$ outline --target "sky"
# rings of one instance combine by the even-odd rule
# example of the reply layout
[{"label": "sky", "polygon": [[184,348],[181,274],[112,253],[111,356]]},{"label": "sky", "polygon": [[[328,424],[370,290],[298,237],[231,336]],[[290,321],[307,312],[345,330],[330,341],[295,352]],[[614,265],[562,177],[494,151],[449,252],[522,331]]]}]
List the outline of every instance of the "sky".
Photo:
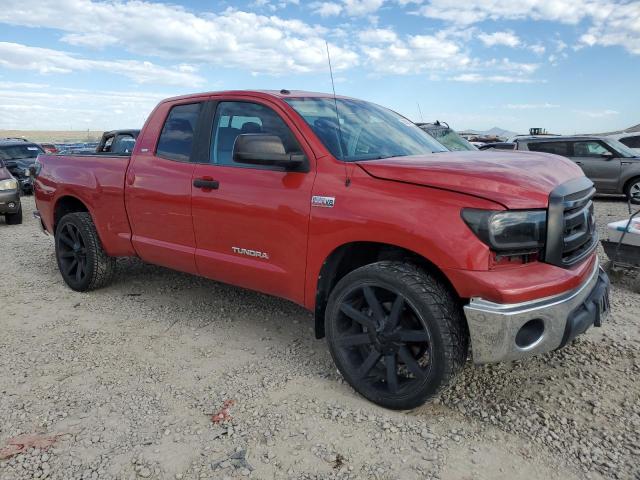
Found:
[{"label": "sky", "polygon": [[524,134],[531,127],[542,127],[554,133],[589,133],[618,130],[640,123],[640,0],[254,0],[238,2],[203,0],[165,2],[157,0],[0,0],[0,129],[102,130],[140,127],[157,102],[165,97],[194,92],[241,89],[288,89],[331,92],[325,42],[329,45],[337,93],[371,101],[393,109],[415,121],[446,120],[454,129],[487,129],[497,126]]}]

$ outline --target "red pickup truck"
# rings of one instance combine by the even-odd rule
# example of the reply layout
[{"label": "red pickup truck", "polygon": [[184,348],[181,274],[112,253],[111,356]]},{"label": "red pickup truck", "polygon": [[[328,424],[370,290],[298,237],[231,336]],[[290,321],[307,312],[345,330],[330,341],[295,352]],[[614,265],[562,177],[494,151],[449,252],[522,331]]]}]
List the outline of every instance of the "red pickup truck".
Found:
[{"label": "red pickup truck", "polygon": [[361,395],[394,410],[416,407],[447,385],[466,360],[471,348],[474,363],[508,361],[560,348],[593,325],[600,326],[608,311],[608,278],[598,265],[592,198],[594,186],[572,162],[553,155],[536,153],[449,152],[406,118],[372,103],[344,97],[286,91],[233,91],[183,96],[162,101],[150,115],[130,155],[40,155],[35,173],[36,216],[55,238],[56,257],[64,281],[74,290],[85,291],[105,285],[113,275],[116,257],[135,256],[152,263],[289,299],[314,312],[316,337],[326,337],[333,359],[346,379]]}]

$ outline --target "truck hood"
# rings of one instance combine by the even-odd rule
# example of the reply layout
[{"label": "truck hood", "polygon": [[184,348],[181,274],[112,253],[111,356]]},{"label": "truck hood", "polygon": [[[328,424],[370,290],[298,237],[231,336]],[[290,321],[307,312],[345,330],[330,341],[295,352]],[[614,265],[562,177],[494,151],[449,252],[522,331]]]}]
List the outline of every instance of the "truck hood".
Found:
[{"label": "truck hood", "polygon": [[486,152],[461,151],[437,153],[421,156],[409,156],[357,162],[360,167],[371,176],[381,179],[409,183],[463,193],[500,203],[510,209],[543,208],[547,206],[549,194],[557,186],[570,180],[584,175],[580,168],[565,158],[551,154],[527,152]]}]

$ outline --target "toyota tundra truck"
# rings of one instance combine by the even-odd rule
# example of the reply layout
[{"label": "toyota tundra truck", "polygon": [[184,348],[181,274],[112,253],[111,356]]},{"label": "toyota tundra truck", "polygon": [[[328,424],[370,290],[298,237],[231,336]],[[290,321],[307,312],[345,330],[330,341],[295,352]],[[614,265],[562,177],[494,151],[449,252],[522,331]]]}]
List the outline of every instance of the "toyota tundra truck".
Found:
[{"label": "toyota tundra truck", "polygon": [[55,240],[55,253],[62,278],[73,291],[88,291],[108,284],[114,273],[117,257],[134,256],[151,263],[291,300],[315,313],[315,337],[325,338],[338,370],[355,390],[371,401],[391,409],[411,409],[423,403],[451,382],[470,354],[475,364],[511,361],[561,348],[592,326],[601,326],[609,310],[609,280],[598,263],[592,198],[596,190],[577,165],[553,154],[526,152],[499,153],[467,151],[449,152],[405,117],[366,101],[324,94],[283,90],[279,91],[231,91],[189,95],[164,100],[151,112],[130,155],[40,155],[34,171],[37,216]]}]

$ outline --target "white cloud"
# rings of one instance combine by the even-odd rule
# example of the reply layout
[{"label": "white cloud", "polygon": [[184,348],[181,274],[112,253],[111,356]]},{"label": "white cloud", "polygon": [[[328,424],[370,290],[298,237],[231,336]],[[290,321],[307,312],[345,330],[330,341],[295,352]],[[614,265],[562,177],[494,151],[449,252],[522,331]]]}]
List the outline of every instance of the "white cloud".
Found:
[{"label": "white cloud", "polygon": [[535,80],[525,77],[510,75],[495,75],[475,73],[465,73],[452,77],[452,80],[460,82],[473,83],[533,83]]},{"label": "white cloud", "polygon": [[204,79],[193,72],[192,67],[183,65],[172,68],[166,68],[146,61],[124,60],[90,60],[73,56],[65,52],[44,48],[35,47],[14,43],[0,42],[0,66],[12,69],[30,70],[45,74],[55,73],[60,74],[66,74],[76,71],[99,71],[126,76],[137,83],[149,83],[195,87],[204,84]]},{"label": "white cloud", "polygon": [[[67,43],[85,47],[107,47],[125,50],[134,55],[144,54],[181,62],[206,64],[230,68],[242,68],[258,74],[304,73],[324,70],[326,66],[326,54],[323,36],[327,33],[324,28],[310,25],[302,21],[239,11],[230,8],[220,13],[195,14],[182,7],[169,4],[138,1],[134,0],[97,2],[90,0],[61,1],[47,0],[3,0],[0,21],[8,24],[50,28],[67,32],[61,39]],[[332,49],[332,61],[337,71],[357,64],[358,55],[348,48],[334,45]],[[358,9],[357,4],[348,8]]]},{"label": "white cloud", "polygon": [[342,0],[339,2],[314,2],[310,4],[313,12],[323,17],[336,16],[344,13],[349,16],[355,17],[371,15],[380,9],[384,2],[384,0]]},{"label": "white cloud", "polygon": [[542,55],[546,52],[546,48],[543,44],[539,43],[534,44],[530,45],[527,48],[537,55]]},{"label": "white cloud", "polygon": [[580,37],[580,44],[588,46],[621,46],[634,54],[640,54],[640,7],[637,0],[473,0],[466,2],[462,9],[459,0],[430,0],[417,9],[417,13],[430,18],[438,19],[460,25],[469,25],[489,20],[525,20],[550,21],[573,25],[586,21],[590,24],[588,31]]},{"label": "white cloud", "polygon": [[0,84],[0,128],[7,129],[44,130],[70,129],[79,130],[89,128],[95,129],[136,128],[141,127],[146,117],[159,101],[176,92],[164,93],[100,91],[88,91],[79,89],[57,88],[49,88],[44,91],[37,87],[33,88],[26,86],[12,86]]},{"label": "white cloud", "polygon": [[389,32],[374,31],[364,32],[370,43],[365,43],[362,47],[368,66],[377,73],[400,74],[415,74],[425,72],[431,73],[464,69],[469,68],[472,63],[471,58],[455,40],[447,37],[446,33],[442,32],[432,35],[417,35],[409,36],[404,40],[397,38],[393,39]]},{"label": "white cloud", "polygon": [[617,5],[616,7],[609,10],[607,15],[598,20],[586,33],[581,36],[580,41],[583,45],[592,46],[596,45],[603,46],[623,46],[632,54],[640,55],[640,3],[634,0],[626,4]]},{"label": "white cloud", "polygon": [[527,110],[542,109],[546,109],[559,108],[560,106],[556,104],[552,104],[547,102],[548,103],[536,104],[507,104],[503,107],[512,110]]},{"label": "white cloud", "polygon": [[396,32],[390,29],[370,29],[362,31],[358,35],[358,37],[361,42],[369,44],[392,43],[397,41],[398,39]]},{"label": "white cloud", "polygon": [[514,33],[510,31],[497,31],[499,32],[487,33],[481,33],[477,36],[482,42],[485,46],[491,47],[497,45],[501,45],[510,47],[514,48],[519,46],[521,42],[518,36]]},{"label": "white cloud", "polygon": [[333,2],[315,2],[311,4],[312,11],[322,17],[338,16],[341,13],[343,8],[340,4]]},{"label": "white cloud", "polygon": [[384,2],[384,0],[343,0],[344,8],[347,13],[352,16],[360,16],[369,15],[376,12],[380,8]]},{"label": "white cloud", "polygon": [[605,109],[603,110],[593,110],[589,111],[581,110],[574,110],[574,112],[579,114],[584,115],[590,118],[601,118],[613,116],[619,114],[619,112],[615,110],[609,109]]}]

